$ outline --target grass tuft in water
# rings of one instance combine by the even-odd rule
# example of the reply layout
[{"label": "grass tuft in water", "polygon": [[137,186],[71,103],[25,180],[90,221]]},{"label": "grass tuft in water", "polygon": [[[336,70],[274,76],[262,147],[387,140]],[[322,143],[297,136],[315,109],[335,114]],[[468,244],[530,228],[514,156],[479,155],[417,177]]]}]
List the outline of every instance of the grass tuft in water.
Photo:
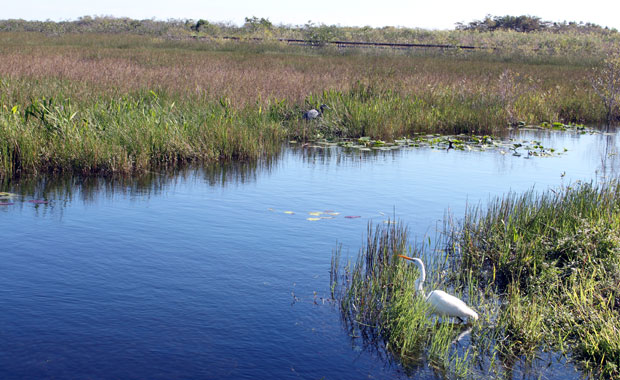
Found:
[{"label": "grass tuft in water", "polygon": [[500,315],[499,324],[504,326],[507,336],[514,337],[512,347],[527,350],[545,344],[571,354],[588,369],[606,378],[620,376],[620,259],[620,185],[616,179],[599,185],[581,184],[541,194],[529,192],[520,196],[512,195],[491,203],[485,213],[478,209],[469,212],[454,237],[462,249],[462,254],[455,263],[460,277],[470,272],[479,282],[495,288],[499,294],[506,294],[507,302]]},{"label": "grass tuft in water", "polygon": [[[356,261],[340,266],[340,251],[336,250],[332,263],[332,286],[334,298],[339,301],[342,318],[352,338],[362,338],[366,345],[371,345],[383,353],[393,356],[403,363],[406,368],[415,368],[426,361],[439,372],[464,375],[468,372],[465,366],[465,360],[469,350],[459,351],[458,346],[459,335],[467,331],[467,326],[447,320],[441,322],[432,317],[430,307],[421,296],[417,296],[414,283],[419,274],[417,268],[397,256],[406,253],[410,255],[423,257],[426,250],[424,244],[414,248],[408,247],[408,230],[401,222],[376,225],[374,229],[369,223],[367,242],[360,252]],[[430,263],[426,285],[429,289],[439,287],[439,276],[435,275],[436,269],[442,267],[441,263]],[[459,294],[458,289],[452,288],[450,293]]]},{"label": "grass tuft in water", "polygon": [[[367,242],[354,263],[332,265],[333,294],[340,303],[342,318],[352,337],[358,337],[391,355],[409,371],[426,363],[444,377],[475,377],[502,376],[512,373],[513,369],[534,366],[544,352],[567,356],[591,377],[618,378],[620,371],[620,182],[613,180],[602,184],[579,184],[542,193],[528,192],[521,195],[511,194],[491,202],[488,206],[470,208],[461,221],[447,220],[443,232],[436,243],[409,247],[408,255],[425,258],[431,279],[425,288],[445,290],[463,299],[482,316],[480,320],[469,327],[432,317],[424,300],[415,294],[414,282],[418,275],[417,270],[396,256],[407,250],[407,228],[401,224],[369,226]],[[333,263],[342,261],[337,251]],[[542,373],[543,366],[534,370]]]}]

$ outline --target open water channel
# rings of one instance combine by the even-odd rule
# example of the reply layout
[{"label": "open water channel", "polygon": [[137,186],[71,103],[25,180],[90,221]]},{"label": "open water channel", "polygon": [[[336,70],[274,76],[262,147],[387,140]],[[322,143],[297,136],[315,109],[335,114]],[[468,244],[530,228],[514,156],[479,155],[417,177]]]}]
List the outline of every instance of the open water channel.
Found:
[{"label": "open water channel", "polygon": [[[329,273],[332,251],[341,243],[344,255],[355,256],[364,241],[368,222],[379,223],[394,217],[408,224],[412,236],[432,235],[448,210],[457,218],[463,215],[467,204],[485,204],[491,197],[533,189],[541,191],[582,181],[597,181],[617,175],[619,138],[616,134],[520,131],[513,134],[515,141],[535,139],[561,153],[551,157],[515,156],[508,149],[468,150],[412,148],[368,152],[337,147],[288,147],[274,160],[255,163],[190,168],[176,173],[153,173],[133,179],[45,178],[14,181],[0,191],[17,194],[0,205],[0,379],[54,378],[107,379],[348,379],[436,378],[441,375],[424,366],[410,373],[368,349],[344,330],[337,307],[329,301]],[[515,369],[513,378],[579,378],[579,373],[563,359],[552,357],[537,369]]]}]

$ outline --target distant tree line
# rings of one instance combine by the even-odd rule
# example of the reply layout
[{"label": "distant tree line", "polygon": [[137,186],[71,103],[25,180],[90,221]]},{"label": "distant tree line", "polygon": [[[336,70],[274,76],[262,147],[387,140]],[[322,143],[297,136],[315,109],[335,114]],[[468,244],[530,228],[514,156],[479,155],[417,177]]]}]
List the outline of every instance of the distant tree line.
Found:
[{"label": "distant tree line", "polygon": [[[268,18],[246,17],[243,25],[238,26],[229,22],[213,22],[203,19],[196,20],[187,19],[183,20],[171,19],[165,21],[148,19],[140,20],[107,16],[84,16],[74,21],[30,21],[18,19],[0,20],[0,32],[38,32],[50,35],[56,35],[76,33],[124,33],[176,37],[185,37],[195,35],[217,37],[231,36],[239,37],[282,38],[295,38],[309,40],[315,45],[320,45],[335,39],[350,40],[351,32],[358,29],[363,31],[374,30],[379,32],[397,28],[389,27],[376,29],[369,27],[360,28],[342,27],[331,25],[319,24],[309,21],[303,25],[274,25]],[[403,32],[409,30],[402,27]]]},{"label": "distant tree line", "polygon": [[51,36],[78,34],[125,34],[153,36],[169,39],[214,39],[231,38],[248,41],[256,39],[274,42],[280,40],[303,40],[313,46],[326,46],[329,42],[340,41],[383,43],[398,43],[459,46],[463,45],[490,48],[494,51],[522,57],[559,57],[563,59],[602,60],[610,47],[620,46],[620,33],[615,29],[604,28],[591,23],[561,22],[549,22],[533,16],[489,16],[481,20],[475,20],[466,24],[461,23],[451,30],[431,30],[390,26],[380,27],[363,26],[355,27],[322,24],[309,21],[302,25],[273,24],[268,18],[252,16],[246,17],[242,26],[229,22],[214,22],[203,19],[171,19],[167,20],[118,18],[109,16],[85,16],[73,21],[29,21],[16,19],[0,20],[0,32],[36,32]]},{"label": "distant tree line", "polygon": [[127,18],[120,18],[108,16],[83,16],[74,21],[29,21],[18,19],[0,20],[0,31],[9,32],[39,32],[53,35],[56,34],[79,33],[125,33],[151,35],[164,35],[175,34],[179,31],[184,30],[191,30],[195,23],[193,20],[181,20],[171,19],[166,21],[152,20],[148,19],[144,20],[138,20]]},{"label": "distant tree line", "polygon": [[0,20],[0,32],[39,32],[54,35],[73,33],[124,33],[166,36],[186,36],[194,34],[217,36],[254,36],[267,37],[275,35],[280,36],[293,34],[297,37],[305,37],[311,40],[326,40],[335,36],[335,31],[339,27],[312,23],[312,21],[300,26],[282,25],[275,26],[268,18],[246,17],[243,25],[239,26],[229,22],[213,22],[203,19],[196,20],[186,19],[170,19],[165,21],[149,19],[139,20],[121,17],[101,16],[84,16],[74,21],[30,21],[18,19]]},{"label": "distant tree line", "polygon": [[[431,32],[416,28],[397,28],[391,27],[373,28],[368,26],[360,27],[347,27],[319,24],[309,21],[303,25],[274,25],[268,18],[246,17],[244,24],[240,26],[227,22],[211,22],[204,19],[195,20],[187,19],[170,19],[165,21],[150,19],[139,20],[106,16],[84,16],[74,21],[29,21],[18,19],[0,20],[0,31],[23,32],[40,32],[50,34],[79,33],[125,33],[168,36],[179,36],[199,33],[212,36],[257,34],[264,37],[275,36],[294,36],[323,42],[335,39],[346,39],[346,35],[365,35],[377,37],[382,34],[391,35],[397,34],[401,35],[427,33]],[[538,31],[598,33],[602,34],[617,33],[617,29],[612,29],[591,23],[573,22],[556,22],[544,21],[539,17],[526,15],[518,16],[495,16],[487,15],[484,19],[472,21],[468,23],[457,23],[455,30],[466,31],[491,32],[499,30],[508,30],[525,33]]]},{"label": "distant tree line", "polygon": [[571,31],[580,31],[588,33],[599,33],[618,32],[615,30],[592,23],[574,22],[575,21],[568,22],[564,21],[560,22],[543,21],[540,17],[526,15],[516,16],[497,16],[487,15],[483,20],[475,20],[466,24],[461,23],[457,23],[456,30],[470,30],[482,32],[492,32],[498,30],[509,30],[526,33],[540,31],[564,32]]}]

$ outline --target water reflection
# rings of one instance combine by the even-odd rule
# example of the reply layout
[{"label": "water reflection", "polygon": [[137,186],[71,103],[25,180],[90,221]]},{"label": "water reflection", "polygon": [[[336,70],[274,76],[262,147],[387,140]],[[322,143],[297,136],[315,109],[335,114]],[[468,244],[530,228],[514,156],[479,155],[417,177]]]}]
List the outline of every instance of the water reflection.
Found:
[{"label": "water reflection", "polygon": [[600,156],[600,165],[597,174],[603,179],[617,177],[618,175],[618,169],[620,165],[620,161],[618,147],[618,138],[617,134],[607,133],[603,135],[604,143],[602,149],[600,149],[598,153]]},{"label": "water reflection", "polygon": [[[420,346],[414,347],[405,355],[390,352],[386,341],[382,338],[378,328],[342,318],[343,326],[350,336],[353,350],[364,350],[385,363],[386,367],[392,367],[409,378],[430,379],[445,379],[459,377],[466,374],[468,378],[485,379],[490,378],[510,380],[517,379],[529,380],[546,379],[578,380],[584,377],[577,366],[561,353],[550,350],[538,350],[532,355],[516,355],[496,348],[502,344],[497,339],[503,333],[493,326],[471,326],[460,324],[452,324],[453,337],[450,349],[450,358],[474,358],[472,363],[468,364],[465,372],[452,362],[444,363],[427,356],[428,348],[424,346],[428,342],[423,342]],[[394,357],[401,357],[403,361],[397,362]],[[449,323],[439,320],[435,323]],[[485,341],[492,336],[492,342]]]},{"label": "water reflection", "polygon": [[158,196],[177,185],[182,186],[197,181],[206,182],[209,186],[225,188],[255,182],[258,174],[267,175],[278,162],[276,158],[266,158],[257,161],[245,162],[225,162],[206,165],[191,165],[181,169],[174,169],[158,172],[150,171],[132,176],[119,175],[105,176],[85,176],[62,174],[53,174],[16,178],[5,178],[4,182],[0,182],[0,188],[18,195],[24,200],[29,199],[54,200],[56,206],[64,207],[68,201],[79,200],[86,204],[92,203],[101,198],[109,199],[115,196],[121,196],[130,198]]},{"label": "water reflection", "polygon": [[[556,166],[568,173],[573,168],[575,160],[585,159],[598,162],[595,180],[617,176],[620,162],[618,134],[609,132],[585,136],[579,133],[542,130],[514,130],[506,136],[506,140],[525,141],[537,139],[558,151],[567,150],[562,157],[531,158],[526,155],[518,159],[503,151],[495,150],[484,152],[461,152],[442,149],[418,148],[407,147],[398,149],[362,151],[351,149],[344,149],[334,144],[291,144],[284,154],[251,162],[220,162],[207,165],[192,165],[179,169],[173,169],[157,172],[151,171],[132,176],[116,175],[101,177],[70,175],[45,175],[17,178],[0,178],[0,189],[18,194],[25,198],[67,200],[79,199],[86,203],[100,197],[110,197],[116,194],[131,197],[156,196],[172,186],[194,181],[204,181],[210,186],[224,188],[231,185],[240,185],[256,182],[259,175],[268,175],[281,164],[283,157],[298,159],[306,165],[315,165],[343,167],[359,167],[370,162],[392,162],[411,154],[431,155],[434,161],[448,160],[449,155],[479,157],[493,162],[497,173],[504,173],[522,168],[521,159],[546,160],[562,160]],[[590,146],[583,147],[582,143]]]},{"label": "water reflection", "polygon": [[370,162],[380,160],[394,160],[403,155],[404,149],[362,151],[353,149],[344,149],[332,143],[333,144],[306,144],[299,146],[295,145],[291,146],[290,153],[302,160],[306,164],[322,164],[320,165],[330,164],[340,166],[359,166],[366,162]]},{"label": "water reflection", "polygon": [[[576,165],[576,160],[598,161],[597,177],[592,179],[601,179],[616,176],[619,161],[618,154],[619,135],[615,132],[595,132],[561,131],[542,129],[516,129],[507,132],[501,141],[504,146],[492,147],[470,151],[462,151],[450,149],[445,149],[444,145],[413,147],[395,147],[391,149],[371,149],[367,151],[343,148],[334,143],[323,143],[293,144],[289,145],[288,154],[298,157],[307,165],[360,166],[365,163],[382,161],[387,162],[394,161],[411,154],[430,155],[437,160],[445,160],[452,155],[459,157],[465,155],[493,161],[498,173],[504,173],[524,166],[523,160],[548,160],[555,161],[558,168],[570,172]],[[529,155],[527,149],[523,148],[511,149],[511,144],[526,143],[531,146],[540,143],[548,153],[553,151],[551,157],[538,157]],[[517,151],[521,154],[512,154]]]}]

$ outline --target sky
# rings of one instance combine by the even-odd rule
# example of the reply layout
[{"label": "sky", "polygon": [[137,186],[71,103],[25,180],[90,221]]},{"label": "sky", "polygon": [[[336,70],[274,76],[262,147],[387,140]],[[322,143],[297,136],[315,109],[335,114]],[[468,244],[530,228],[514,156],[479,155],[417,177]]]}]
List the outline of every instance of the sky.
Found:
[{"label": "sky", "polygon": [[377,1],[363,0],[321,0],[299,1],[265,0],[119,0],[94,1],[74,0],[25,0],[19,1],[3,0],[4,5],[0,9],[0,19],[51,20],[74,20],[82,16],[104,16],[127,17],[137,19],[205,19],[212,22],[232,22],[239,25],[243,24],[244,18],[253,16],[268,18],[273,24],[303,25],[309,21],[331,25],[352,26],[398,26],[431,29],[453,29],[456,23],[482,19],[488,14],[500,16],[507,15],[526,15],[537,16],[547,21],[583,21],[620,29],[620,4],[615,0],[595,0],[570,2],[565,0],[469,0],[381,0]]}]

